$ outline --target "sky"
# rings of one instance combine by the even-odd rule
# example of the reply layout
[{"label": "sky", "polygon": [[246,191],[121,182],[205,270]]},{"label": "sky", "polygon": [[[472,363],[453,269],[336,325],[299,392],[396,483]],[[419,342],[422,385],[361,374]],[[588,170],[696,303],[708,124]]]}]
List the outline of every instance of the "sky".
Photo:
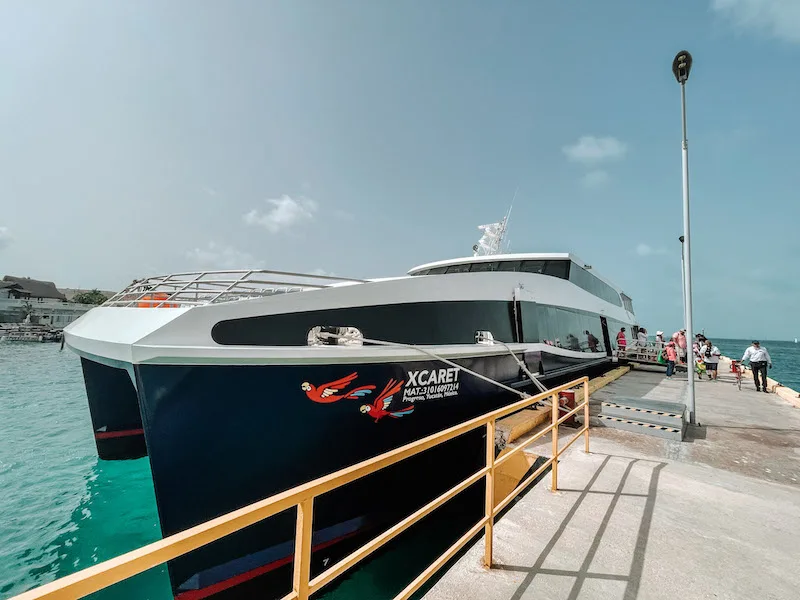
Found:
[{"label": "sky", "polygon": [[0,4],[0,273],[53,280],[60,286],[117,290],[135,278],[175,271],[253,267],[362,277],[399,276],[415,265],[470,254],[482,224],[500,220],[514,200],[508,234],[511,252],[573,252],[631,296],[642,326],[672,332],[683,323],[680,251],[682,216],[680,88],[670,69],[676,52],[689,49],[695,59],[687,87],[694,322],[711,337],[800,338],[799,204],[800,3],[793,0],[727,0],[518,2],[510,0],[276,1],[145,0],[129,2],[7,0]]}]

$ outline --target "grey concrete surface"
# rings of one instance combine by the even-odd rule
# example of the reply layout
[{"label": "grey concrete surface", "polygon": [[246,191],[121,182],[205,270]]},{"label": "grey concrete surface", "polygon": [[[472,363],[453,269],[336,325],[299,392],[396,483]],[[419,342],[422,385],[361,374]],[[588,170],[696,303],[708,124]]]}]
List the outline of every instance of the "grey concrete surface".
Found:
[{"label": "grey concrete surface", "polygon": [[[717,382],[697,382],[697,410],[700,426],[693,428],[683,443],[599,427],[591,429],[591,454],[585,455],[578,441],[562,456],[559,465],[559,492],[550,492],[550,476],[519,499],[495,526],[493,570],[482,568],[483,538],[470,548],[424,596],[426,600],[486,599],[495,600],[562,599],[723,599],[796,600],[800,592],[800,411],[772,395],[755,392],[752,384],[739,392],[728,376]],[[636,370],[594,394],[595,412],[599,412],[599,401],[628,396],[646,397],[655,400],[680,401],[686,381],[664,379],[662,374]],[[532,451],[546,454],[550,441],[544,438]]]}]

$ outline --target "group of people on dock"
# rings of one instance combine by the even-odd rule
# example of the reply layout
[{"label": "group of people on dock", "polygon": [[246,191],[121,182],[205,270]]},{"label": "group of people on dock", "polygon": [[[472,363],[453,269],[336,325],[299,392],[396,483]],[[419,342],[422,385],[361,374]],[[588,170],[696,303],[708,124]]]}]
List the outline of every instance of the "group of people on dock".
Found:
[{"label": "group of people on dock", "polygon": [[[623,326],[617,334],[616,338],[618,350],[623,354],[645,354],[653,350],[657,356],[656,361],[667,366],[666,377],[671,380],[675,372],[676,365],[680,363],[686,365],[688,360],[688,346],[685,329],[677,330],[667,341],[663,331],[657,331],[654,344],[649,343],[646,329],[640,328],[636,335],[636,339],[629,348],[626,337],[626,330]],[[693,368],[701,380],[705,374],[709,380],[718,381],[718,367],[721,355],[719,348],[703,334],[697,334],[691,348]],[[772,368],[771,358],[766,348],[762,347],[755,339],[747,349],[739,362],[743,364],[748,360],[753,373],[756,391],[768,392],[767,383],[767,370]]]},{"label": "group of people on dock", "polygon": [[[693,369],[702,380],[704,373],[711,380],[716,381],[718,376],[718,369],[721,353],[717,346],[702,334],[697,334],[692,345],[692,353]],[[662,347],[662,358],[667,364],[666,378],[671,379],[674,374],[675,366],[678,361],[685,365],[688,360],[688,347],[685,330],[681,329],[673,334],[672,338],[668,341],[663,340],[663,332],[657,332],[657,345]]]}]

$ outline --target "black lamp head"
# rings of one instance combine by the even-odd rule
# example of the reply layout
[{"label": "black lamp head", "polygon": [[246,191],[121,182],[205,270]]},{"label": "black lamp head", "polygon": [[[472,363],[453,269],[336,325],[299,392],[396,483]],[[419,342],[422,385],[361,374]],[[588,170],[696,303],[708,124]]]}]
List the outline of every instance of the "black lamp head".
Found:
[{"label": "black lamp head", "polygon": [[672,68],[673,73],[677,81],[681,84],[685,83],[688,79],[692,64],[692,55],[687,51],[682,51],[678,53],[673,61]]}]

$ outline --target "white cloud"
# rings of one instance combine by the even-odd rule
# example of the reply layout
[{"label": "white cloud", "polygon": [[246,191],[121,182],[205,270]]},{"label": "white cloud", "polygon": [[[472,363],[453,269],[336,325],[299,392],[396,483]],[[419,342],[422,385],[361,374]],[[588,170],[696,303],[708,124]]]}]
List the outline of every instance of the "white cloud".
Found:
[{"label": "white cloud", "polygon": [[711,9],[741,29],[751,29],[766,33],[771,36],[790,42],[800,43],[800,2],[796,0],[712,0]]},{"label": "white cloud", "polygon": [[640,256],[644,257],[654,255],[662,255],[666,254],[666,249],[662,248],[656,249],[645,243],[639,243],[636,248],[636,253]]},{"label": "white cloud", "polygon": [[582,136],[577,142],[571,145],[564,146],[562,150],[569,160],[588,165],[597,164],[603,162],[622,158],[627,153],[627,145],[613,137]]},{"label": "white cloud", "polygon": [[0,225],[0,250],[10,245],[12,239],[11,234],[8,228]]},{"label": "white cloud", "polygon": [[596,169],[588,172],[582,177],[582,182],[585,187],[592,189],[601,187],[610,181],[610,177],[608,172],[600,169]]},{"label": "white cloud", "polygon": [[283,195],[277,199],[267,199],[266,203],[271,207],[265,213],[255,208],[244,215],[244,221],[249,225],[256,225],[264,227],[270,232],[275,233],[312,219],[318,208],[317,203],[313,200],[301,197],[295,200],[287,195]]},{"label": "white cloud", "polygon": [[198,247],[185,252],[185,256],[191,261],[196,264],[197,268],[220,269],[231,269],[235,270],[242,269],[259,268],[263,265],[261,261],[256,261],[254,257],[249,253],[240,251],[232,247],[224,245],[211,241],[204,248]]}]

